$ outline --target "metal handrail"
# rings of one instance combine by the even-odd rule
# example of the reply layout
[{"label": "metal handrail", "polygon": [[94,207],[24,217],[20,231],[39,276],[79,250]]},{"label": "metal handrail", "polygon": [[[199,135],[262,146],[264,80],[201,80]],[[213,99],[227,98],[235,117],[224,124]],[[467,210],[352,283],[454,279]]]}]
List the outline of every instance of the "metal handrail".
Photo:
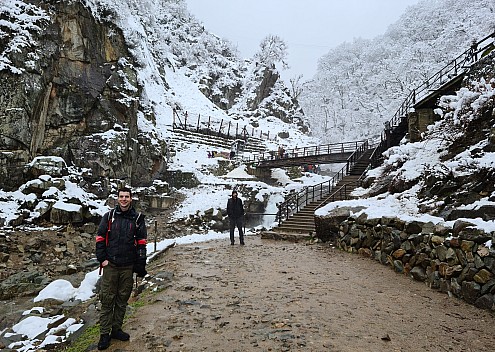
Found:
[{"label": "metal handrail", "polygon": [[[368,170],[369,169],[366,169],[355,182],[350,182],[343,185],[333,192],[321,202],[318,205],[315,209],[315,210],[320,208],[329,203],[338,200],[347,200],[347,187],[353,185],[359,186],[361,185]],[[340,198],[336,199],[336,194],[340,194]],[[344,199],[342,196],[342,189],[344,189]]]},{"label": "metal handrail", "polygon": [[355,151],[361,144],[369,142],[366,140],[359,140],[361,141],[344,142],[328,144],[308,146],[284,150],[282,152],[276,151],[270,151],[252,155],[242,160],[245,163],[253,163],[265,161],[269,161],[283,159],[289,159],[302,158],[312,156],[328,155],[334,153],[346,153]]},{"label": "metal handrail", "polygon": [[387,142],[386,138],[385,138],[375,147],[370,157],[371,165],[373,167],[377,167],[381,158],[381,154],[386,150],[386,146]]},{"label": "metal handrail", "polygon": [[[329,203],[338,200],[347,200],[347,187],[348,187],[353,184],[352,183],[351,181],[351,183],[347,183],[338,188],[322,201],[315,209],[316,210]],[[337,200],[336,195],[338,194],[340,195],[338,199]],[[344,197],[341,197],[343,193]]]},{"label": "metal handrail", "polygon": [[[429,94],[429,92],[447,82],[442,80],[446,77],[449,80],[466,72],[469,67],[483,57],[488,49],[494,47],[495,32],[494,32],[477,42],[474,42],[470,48],[458,56],[421,84],[411,91],[404,101],[389,121],[388,124],[392,129],[400,124],[401,118],[405,116],[411,107]],[[438,86],[434,85],[440,83]]]},{"label": "metal handrail", "polygon": [[353,166],[365,151],[369,149],[368,141],[366,141],[357,148],[354,151],[348,158],[345,166],[334,175],[330,180],[322,182],[318,184],[304,187],[301,191],[291,195],[282,203],[278,207],[277,220],[280,226],[282,221],[288,219],[290,215],[297,212],[309,203],[322,198],[331,192],[333,188],[344,176],[348,174]]},{"label": "metal handrail", "polygon": [[403,118],[405,118],[410,110],[415,104],[429,95],[431,91],[439,88],[444,84],[465,73],[469,68],[472,65],[486,55],[490,51],[495,49],[495,31],[477,42],[473,42],[470,48],[459,55],[422,83],[411,91],[399,107],[390,120],[385,123],[385,129],[381,134],[382,141],[375,149],[371,158],[373,167],[377,166],[379,157],[378,154],[387,149],[387,140],[392,133],[398,128]]}]

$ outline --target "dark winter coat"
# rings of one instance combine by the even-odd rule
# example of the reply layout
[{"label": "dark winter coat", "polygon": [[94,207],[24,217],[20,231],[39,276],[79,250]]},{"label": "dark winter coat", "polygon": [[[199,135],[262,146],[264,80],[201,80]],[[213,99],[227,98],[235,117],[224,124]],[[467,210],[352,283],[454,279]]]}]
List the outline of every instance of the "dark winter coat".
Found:
[{"label": "dark winter coat", "polygon": [[229,198],[227,205],[227,214],[229,218],[233,218],[235,219],[239,218],[244,215],[244,209],[242,200],[239,198],[233,199],[235,198]]},{"label": "dark winter coat", "polygon": [[[114,209],[104,215],[99,226],[96,238],[96,252],[97,260],[101,263],[106,260],[117,266],[129,266],[134,264],[138,258],[143,256],[146,258],[147,231],[144,221],[144,215],[138,214],[133,207],[123,213],[118,205]],[[107,230],[110,223],[110,231]]]}]

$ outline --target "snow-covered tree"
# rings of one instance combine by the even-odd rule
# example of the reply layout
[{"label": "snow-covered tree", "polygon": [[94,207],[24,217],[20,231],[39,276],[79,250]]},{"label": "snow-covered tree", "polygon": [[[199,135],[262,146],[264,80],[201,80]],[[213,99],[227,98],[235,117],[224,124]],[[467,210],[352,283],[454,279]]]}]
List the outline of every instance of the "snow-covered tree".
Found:
[{"label": "snow-covered tree", "polygon": [[290,79],[290,94],[293,99],[298,99],[303,90],[303,88],[302,79],[303,75],[299,75]]},{"label": "snow-covered tree", "polygon": [[[491,0],[440,0],[432,1],[424,0],[410,7],[398,21],[390,26],[384,35],[368,40],[357,38],[351,43],[343,43],[330,51],[320,59],[317,72],[311,81],[307,82],[299,100],[314,134],[329,142],[352,140],[377,136],[382,132],[385,121],[390,120],[408,94],[461,53],[469,49],[472,41],[481,39],[495,30],[495,2]],[[335,128],[326,128],[328,111],[333,111],[338,121]]]},{"label": "snow-covered tree", "polygon": [[263,65],[269,67],[278,63],[281,63],[283,68],[287,68],[288,66],[286,62],[287,56],[287,46],[283,39],[276,35],[272,35],[270,34],[264,38],[260,44],[260,49],[255,55],[255,59]]}]

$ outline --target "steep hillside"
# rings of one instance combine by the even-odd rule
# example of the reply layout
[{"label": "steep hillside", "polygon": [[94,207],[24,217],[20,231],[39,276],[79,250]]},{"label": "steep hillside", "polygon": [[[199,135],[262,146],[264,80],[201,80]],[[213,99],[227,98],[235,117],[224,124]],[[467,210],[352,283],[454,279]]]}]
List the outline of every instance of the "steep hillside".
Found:
[{"label": "steep hillside", "polygon": [[463,87],[453,95],[442,96],[435,111],[439,120],[428,128],[419,142],[411,143],[405,141],[401,145],[388,149],[384,154],[385,160],[382,166],[369,171],[363,187],[355,191],[354,196],[360,196],[359,200],[337,202],[319,210],[320,215],[341,206],[356,206],[361,208],[353,215],[365,213],[369,218],[394,217],[407,221],[423,220],[453,226],[455,220],[467,221],[485,231],[494,233],[495,207],[495,78],[495,51],[473,66],[463,82]]},{"label": "steep hillside", "polygon": [[[430,127],[423,137],[423,141],[415,143],[407,143],[401,146],[389,149],[385,154],[387,159],[382,169],[381,184],[389,184],[386,190],[394,194],[417,190],[419,202],[418,206],[421,211],[449,220],[461,218],[479,218],[489,222],[494,220],[495,185],[493,181],[495,176],[495,141],[494,137],[495,113],[495,54],[493,53],[474,65],[462,86],[455,96],[444,96],[440,99],[439,106],[434,112],[442,119]],[[384,189],[376,186],[371,189],[370,194],[382,193]]]},{"label": "steep hillside", "polygon": [[301,105],[314,133],[326,141],[339,141],[356,140],[378,136],[383,129],[384,123],[390,119],[408,94],[431,75],[439,70],[451,60],[469,48],[472,41],[477,41],[493,32],[495,21],[495,3],[490,0],[462,0],[456,1],[438,0],[436,1],[422,1],[408,9],[398,21],[389,27],[385,35],[369,40],[357,38],[351,43],[344,43],[331,51],[320,59],[317,72],[313,79],[306,83],[304,90],[300,97]]}]

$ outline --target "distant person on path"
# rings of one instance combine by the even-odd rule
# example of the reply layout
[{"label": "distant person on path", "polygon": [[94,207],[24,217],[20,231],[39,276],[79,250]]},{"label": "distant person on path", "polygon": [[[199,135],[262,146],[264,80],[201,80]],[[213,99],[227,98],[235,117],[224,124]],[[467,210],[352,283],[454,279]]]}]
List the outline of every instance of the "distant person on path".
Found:
[{"label": "distant person on path", "polygon": [[229,218],[230,224],[230,237],[231,245],[234,245],[234,235],[235,227],[239,228],[238,229],[239,233],[240,244],[244,246],[244,236],[242,226],[243,228],[243,223],[244,209],[242,200],[238,196],[238,191],[234,190],[231,197],[228,201],[227,206],[227,214]]},{"label": "distant person on path", "polygon": [[133,286],[133,272],[136,272],[138,277],[144,277],[147,273],[145,268],[146,264],[146,255],[147,233],[143,215],[137,212],[132,205],[132,191],[128,188],[120,188],[118,192],[118,204],[115,208],[104,215],[99,226],[96,238],[96,256],[100,264],[100,273],[103,268],[100,293],[101,308],[100,317],[100,339],[98,343],[98,350],[104,350],[109,347],[111,338],[123,341],[128,341],[131,335],[122,331],[122,327],[127,305]]},{"label": "distant person on path", "polygon": [[239,146],[237,141],[234,141],[231,146],[230,157],[231,160],[233,160],[236,154],[239,154]]}]

